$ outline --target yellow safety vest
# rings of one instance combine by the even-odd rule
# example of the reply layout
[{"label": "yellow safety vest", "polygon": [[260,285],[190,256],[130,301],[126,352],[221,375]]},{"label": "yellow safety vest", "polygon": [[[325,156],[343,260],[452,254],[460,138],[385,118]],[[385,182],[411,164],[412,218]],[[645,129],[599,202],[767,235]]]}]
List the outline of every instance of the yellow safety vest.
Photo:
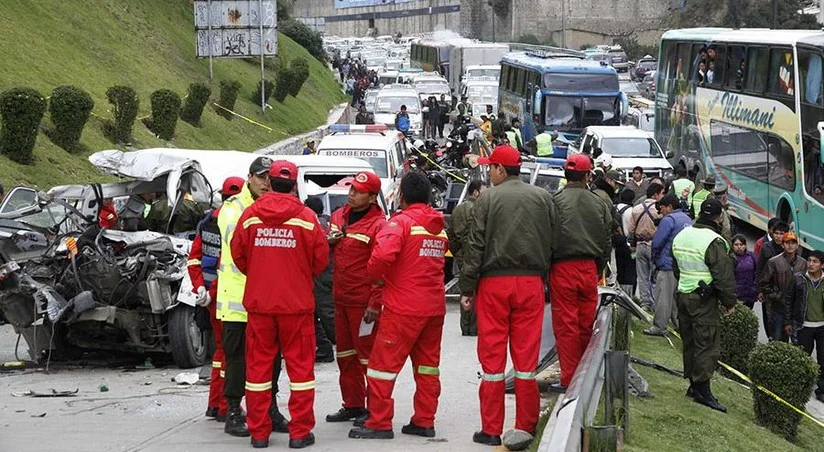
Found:
[{"label": "yellow safety vest", "polygon": [[549,134],[545,133],[540,133],[535,136],[536,145],[537,151],[536,149],[537,156],[542,157],[551,157],[554,153],[552,142],[552,138]]},{"label": "yellow safety vest", "polygon": [[691,204],[695,217],[697,217],[700,211],[701,205],[704,201],[710,197],[711,193],[707,189],[702,189],[697,192],[692,196],[692,200]]},{"label": "yellow safety vest", "polygon": [[[673,257],[676,261],[680,272],[677,289],[678,293],[691,293],[698,289],[701,281],[707,284],[712,283],[713,278],[709,268],[705,262],[706,251],[712,242],[721,236],[712,230],[703,228],[687,227],[677,234],[673,241],[672,249]],[[729,244],[725,243],[728,252]]]},{"label": "yellow safety vest", "polygon": [[518,143],[516,140],[516,134],[512,131],[506,131],[505,134],[509,143],[512,147],[518,148]]},{"label": "yellow safety vest", "polygon": [[672,183],[674,195],[680,199],[681,198],[681,194],[685,188],[689,188],[687,199],[687,207],[692,205],[694,187],[695,187],[694,183],[688,179],[684,178],[680,178],[673,181]]},{"label": "yellow safety vest", "polygon": [[231,322],[247,322],[247,314],[242,304],[245,289],[246,277],[234,264],[230,245],[236,225],[244,210],[254,202],[251,191],[245,183],[242,191],[237,195],[231,197],[223,203],[218,216],[218,226],[221,232],[221,254],[217,273],[218,277],[218,290],[216,304],[216,315],[219,320]]}]

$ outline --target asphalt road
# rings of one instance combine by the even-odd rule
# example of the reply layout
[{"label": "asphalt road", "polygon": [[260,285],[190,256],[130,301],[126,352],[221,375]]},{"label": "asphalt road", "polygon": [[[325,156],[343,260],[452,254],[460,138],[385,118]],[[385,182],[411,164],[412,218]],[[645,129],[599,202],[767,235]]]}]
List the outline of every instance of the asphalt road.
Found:
[{"label": "asphalt road", "polygon": [[[181,451],[204,452],[249,448],[249,438],[234,438],[222,433],[222,425],[203,417],[207,402],[208,386],[180,386],[170,381],[180,370],[173,367],[134,371],[134,364],[128,367],[67,367],[53,364],[49,373],[39,370],[0,372],[0,451],[21,452],[50,450],[73,451]],[[401,373],[395,389],[396,410],[395,425],[396,439],[389,441],[347,439],[349,424],[327,424],[323,417],[340,407],[337,367],[335,363],[316,365],[317,388],[315,406],[317,444],[310,449],[316,451],[358,452],[384,450],[388,447],[406,451],[458,450],[463,451],[487,451],[491,449],[473,443],[470,436],[480,426],[477,373],[480,369],[477,359],[474,338],[460,336],[458,305],[450,302],[443,336],[441,370],[442,391],[436,425],[437,437],[429,440],[400,434],[400,427],[407,423],[412,411],[413,378],[408,364]],[[0,362],[13,360],[16,336],[10,326],[1,326],[0,331]],[[75,397],[57,398],[37,398],[15,395],[26,391],[45,392],[52,390],[79,390]],[[283,391],[277,400],[281,411],[287,414],[288,382],[285,373],[280,380]],[[272,448],[285,448],[288,442],[287,435],[273,434],[269,441]],[[514,423],[514,396],[507,395],[507,427]],[[108,386],[108,392],[100,392],[100,385]]]}]

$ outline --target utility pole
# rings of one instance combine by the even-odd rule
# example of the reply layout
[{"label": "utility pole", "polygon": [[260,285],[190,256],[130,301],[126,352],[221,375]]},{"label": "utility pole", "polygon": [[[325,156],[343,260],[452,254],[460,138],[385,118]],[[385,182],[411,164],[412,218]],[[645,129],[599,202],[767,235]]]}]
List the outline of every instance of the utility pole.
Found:
[{"label": "utility pole", "polygon": [[773,0],[772,2],[773,10],[772,25],[772,29],[777,29],[778,27],[778,0]]},{"label": "utility pole", "polygon": [[566,48],[566,0],[561,0],[561,9],[562,9],[561,13],[562,30],[561,43],[561,47]]}]

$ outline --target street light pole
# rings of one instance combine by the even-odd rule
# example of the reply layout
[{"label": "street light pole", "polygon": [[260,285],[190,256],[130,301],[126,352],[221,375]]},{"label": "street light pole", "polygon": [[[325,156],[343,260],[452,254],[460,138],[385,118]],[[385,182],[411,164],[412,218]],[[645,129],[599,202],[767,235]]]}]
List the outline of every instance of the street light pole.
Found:
[{"label": "street light pole", "polygon": [[561,9],[562,9],[561,14],[562,26],[561,47],[566,48],[566,0],[561,0]]}]

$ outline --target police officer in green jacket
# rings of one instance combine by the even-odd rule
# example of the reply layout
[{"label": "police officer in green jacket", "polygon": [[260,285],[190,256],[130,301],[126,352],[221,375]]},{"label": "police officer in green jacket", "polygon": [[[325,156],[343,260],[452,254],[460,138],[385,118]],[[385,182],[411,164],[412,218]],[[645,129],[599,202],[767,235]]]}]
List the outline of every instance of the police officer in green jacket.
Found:
[{"label": "police officer in green jacket", "polygon": [[700,207],[705,200],[712,197],[712,193],[716,184],[715,175],[709,175],[704,178],[706,179],[700,181],[703,187],[702,189],[698,190],[693,194],[690,209],[691,216],[694,218],[699,214]]},{"label": "police officer in green jacket", "polygon": [[693,227],[684,228],[675,238],[672,245],[674,275],[678,280],[676,299],[683,351],[684,376],[691,381],[686,394],[699,403],[725,413],[726,409],[713,395],[710,388],[710,381],[720,356],[720,336],[719,325],[722,310],[727,316],[733,312],[736,301],[734,267],[735,260],[730,253],[730,245],[720,236],[723,206],[717,199],[709,198],[701,204],[698,218]]}]

